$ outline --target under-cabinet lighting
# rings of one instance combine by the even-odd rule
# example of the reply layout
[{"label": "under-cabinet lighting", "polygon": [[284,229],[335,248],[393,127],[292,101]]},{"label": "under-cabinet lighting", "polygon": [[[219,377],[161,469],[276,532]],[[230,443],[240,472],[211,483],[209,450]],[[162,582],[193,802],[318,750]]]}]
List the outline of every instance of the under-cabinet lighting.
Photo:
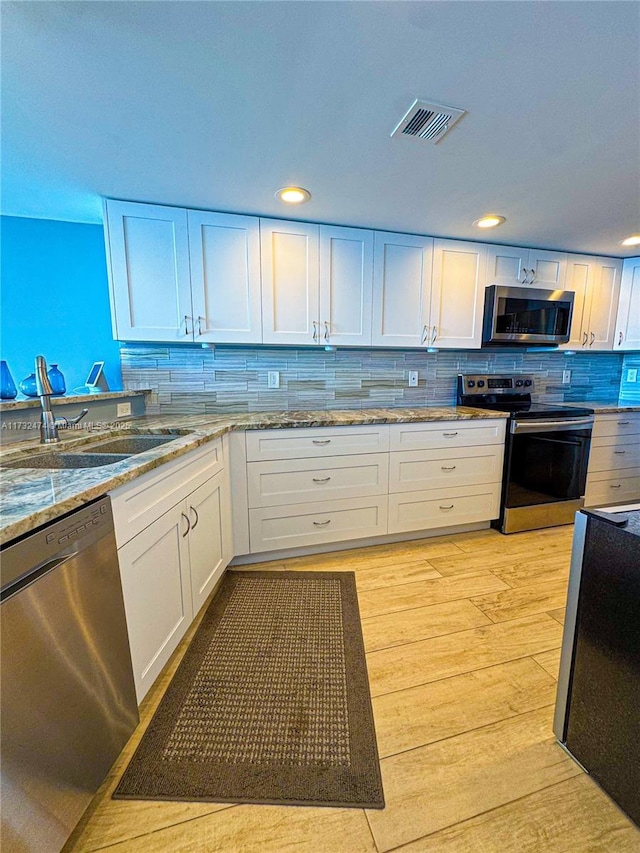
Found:
[{"label": "under-cabinet lighting", "polygon": [[474,226],[481,228],[492,228],[501,225],[506,221],[506,217],[496,214],[487,214],[474,221]]},{"label": "under-cabinet lighting", "polygon": [[307,190],[300,187],[290,186],[279,189],[275,194],[277,199],[289,204],[300,204],[309,201],[311,197],[311,193]]}]

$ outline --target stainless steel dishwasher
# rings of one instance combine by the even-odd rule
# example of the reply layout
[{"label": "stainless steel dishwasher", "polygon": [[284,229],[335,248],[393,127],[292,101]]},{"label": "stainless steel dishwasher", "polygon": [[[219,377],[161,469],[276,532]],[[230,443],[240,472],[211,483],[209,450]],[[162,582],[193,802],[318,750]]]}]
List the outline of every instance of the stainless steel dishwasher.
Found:
[{"label": "stainless steel dishwasher", "polygon": [[58,853],[139,721],[109,497],[103,497],[7,545],[1,552],[1,743],[2,827],[0,847],[4,853]]}]

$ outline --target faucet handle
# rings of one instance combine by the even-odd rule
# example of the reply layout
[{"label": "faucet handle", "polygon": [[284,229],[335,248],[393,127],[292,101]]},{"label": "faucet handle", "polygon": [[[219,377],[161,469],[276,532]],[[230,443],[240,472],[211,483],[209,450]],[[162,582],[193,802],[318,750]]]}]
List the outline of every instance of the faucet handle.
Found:
[{"label": "faucet handle", "polygon": [[53,391],[47,372],[47,367],[46,362],[43,356],[37,355],[35,361],[35,371],[37,395],[40,397],[53,395]]}]

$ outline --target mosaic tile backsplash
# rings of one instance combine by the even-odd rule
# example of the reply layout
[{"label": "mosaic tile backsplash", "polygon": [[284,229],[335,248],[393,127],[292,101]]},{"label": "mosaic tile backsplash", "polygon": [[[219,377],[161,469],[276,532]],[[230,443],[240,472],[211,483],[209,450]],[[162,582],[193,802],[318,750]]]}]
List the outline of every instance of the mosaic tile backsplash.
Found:
[{"label": "mosaic tile backsplash", "polygon": [[[620,389],[620,401],[630,403],[640,403],[640,352],[633,352],[625,355],[624,359]],[[635,383],[628,380],[628,369],[637,371]]]},{"label": "mosaic tile backsplash", "polygon": [[[184,345],[125,344],[120,348],[124,387],[129,390],[151,389],[146,411],[150,414],[181,413],[199,414],[275,410],[372,408],[455,404],[457,373],[506,372],[533,373],[538,377],[534,395],[539,401],[587,400],[613,403],[619,399],[623,355],[607,353],[579,353],[569,357],[561,353],[482,350],[478,351],[443,350],[434,354],[412,350],[346,349],[330,352],[317,348],[217,346],[213,349]],[[279,389],[267,389],[267,373],[271,370],[280,371]],[[418,370],[419,387],[408,388],[409,370]],[[562,385],[562,373],[565,368],[572,371],[570,384]]]}]

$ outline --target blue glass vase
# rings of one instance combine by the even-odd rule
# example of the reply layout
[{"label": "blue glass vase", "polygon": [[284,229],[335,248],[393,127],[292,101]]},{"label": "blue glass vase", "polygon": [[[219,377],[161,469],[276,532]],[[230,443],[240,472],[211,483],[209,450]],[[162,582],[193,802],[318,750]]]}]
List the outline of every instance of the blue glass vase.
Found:
[{"label": "blue glass vase", "polygon": [[54,396],[64,395],[66,391],[66,386],[64,377],[57,364],[52,364],[48,372],[48,378],[49,378]]},{"label": "blue glass vase", "polygon": [[0,399],[7,400],[14,399],[17,395],[17,389],[7,364],[6,360],[1,360],[0,365]]},{"label": "blue glass vase", "polygon": [[26,396],[31,397],[38,397],[37,390],[35,373],[32,373],[20,382],[19,387],[20,391]]}]

